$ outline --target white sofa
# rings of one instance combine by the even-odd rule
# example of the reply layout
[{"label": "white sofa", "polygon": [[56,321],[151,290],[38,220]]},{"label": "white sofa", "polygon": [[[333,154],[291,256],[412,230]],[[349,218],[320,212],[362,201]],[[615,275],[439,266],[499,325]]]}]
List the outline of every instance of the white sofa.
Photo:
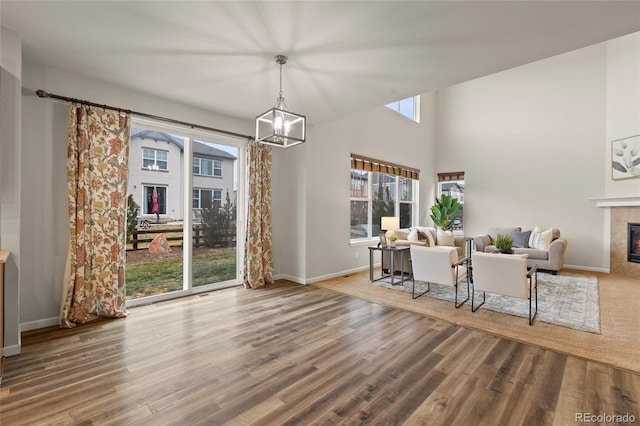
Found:
[{"label": "white sofa", "polygon": [[[396,243],[397,246],[413,245],[427,246],[438,245],[437,234],[436,228],[432,227],[419,227],[405,228],[394,231],[397,238]],[[461,236],[454,236],[454,246],[458,254],[458,258],[463,258],[465,254],[465,239]],[[403,257],[404,261],[402,269],[406,274],[412,271],[410,254],[406,251]],[[399,254],[395,253],[394,266],[397,272],[401,271]],[[383,256],[382,267],[384,271],[389,271],[389,261],[388,256]]]},{"label": "white sofa", "polygon": [[[512,235],[514,238],[514,245],[512,249],[514,254],[528,254],[527,263],[529,268],[536,264],[540,270],[545,270],[555,274],[562,269],[567,246],[567,240],[560,238],[560,231],[554,227],[541,232],[537,227],[529,231],[522,231],[520,227],[493,227],[488,230],[487,234],[480,235],[474,238],[475,247],[476,251],[483,252],[489,252],[496,251],[494,241],[499,233]],[[540,234],[551,241],[547,243],[537,240],[540,245],[532,246],[531,235],[535,234],[537,230]]]}]

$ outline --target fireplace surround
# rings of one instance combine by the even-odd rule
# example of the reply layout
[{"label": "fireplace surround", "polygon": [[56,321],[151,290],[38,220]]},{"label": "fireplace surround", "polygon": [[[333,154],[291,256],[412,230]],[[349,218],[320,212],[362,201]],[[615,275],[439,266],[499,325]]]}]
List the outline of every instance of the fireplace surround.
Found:
[{"label": "fireplace surround", "polygon": [[628,227],[627,237],[628,241],[627,262],[640,263],[640,223],[628,223]]}]

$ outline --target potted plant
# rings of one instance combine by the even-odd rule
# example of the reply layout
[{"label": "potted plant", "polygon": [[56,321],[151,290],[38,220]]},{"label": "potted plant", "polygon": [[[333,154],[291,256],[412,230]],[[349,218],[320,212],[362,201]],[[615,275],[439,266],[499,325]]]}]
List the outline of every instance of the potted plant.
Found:
[{"label": "potted plant", "polygon": [[446,194],[442,194],[439,198],[436,199],[436,203],[431,208],[431,214],[430,216],[435,226],[438,228],[437,235],[438,244],[443,245],[454,245],[454,237],[451,229],[458,214],[458,210],[460,205],[458,200],[450,195]]},{"label": "potted plant", "polygon": [[508,253],[508,254],[512,253],[513,238],[512,235],[500,233],[498,233],[494,242],[496,249],[502,253]]},{"label": "potted plant", "polygon": [[388,239],[390,243],[390,247],[395,247],[396,245],[397,236],[395,234],[391,234],[387,236],[387,240]]}]

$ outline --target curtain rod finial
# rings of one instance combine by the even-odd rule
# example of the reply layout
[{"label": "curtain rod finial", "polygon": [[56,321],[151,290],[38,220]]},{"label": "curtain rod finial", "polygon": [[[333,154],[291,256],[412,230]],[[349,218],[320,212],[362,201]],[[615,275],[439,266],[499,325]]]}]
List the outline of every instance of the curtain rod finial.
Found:
[{"label": "curtain rod finial", "polygon": [[49,97],[49,93],[41,89],[38,89],[36,92],[37,95],[42,98],[47,98]]}]

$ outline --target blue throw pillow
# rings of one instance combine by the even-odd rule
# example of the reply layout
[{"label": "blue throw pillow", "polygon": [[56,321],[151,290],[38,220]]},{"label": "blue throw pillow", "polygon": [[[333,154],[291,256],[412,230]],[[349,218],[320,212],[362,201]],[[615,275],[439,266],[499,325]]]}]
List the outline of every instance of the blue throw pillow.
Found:
[{"label": "blue throw pillow", "polygon": [[529,246],[529,240],[531,233],[531,231],[524,231],[522,232],[513,232],[513,247],[518,248],[528,248]]}]

